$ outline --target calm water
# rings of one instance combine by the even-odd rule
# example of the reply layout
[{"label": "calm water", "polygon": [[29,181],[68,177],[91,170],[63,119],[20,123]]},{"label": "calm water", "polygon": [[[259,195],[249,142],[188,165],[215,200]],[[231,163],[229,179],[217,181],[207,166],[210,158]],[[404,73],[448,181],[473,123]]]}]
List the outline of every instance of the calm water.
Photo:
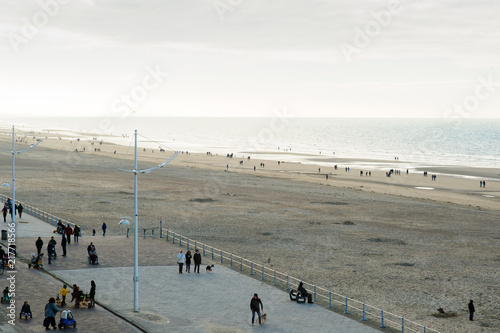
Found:
[{"label": "calm water", "polygon": [[270,153],[282,153],[281,160],[285,149],[295,155],[284,156],[291,160],[307,162],[306,158],[295,154],[308,154],[340,157],[369,158],[393,161],[396,156],[402,161],[414,162],[423,165],[460,165],[498,168],[500,164],[500,119],[468,119],[450,122],[442,119],[362,119],[330,118],[146,118],[129,117],[123,119],[117,118],[46,118],[35,118],[3,119],[0,123],[4,128],[15,124],[17,128],[65,132],[86,132],[96,136],[113,134],[115,138],[105,138],[105,140],[129,145],[135,128],[147,138],[140,137],[141,145],[157,149],[160,144],[170,149],[217,153],[242,152],[261,157],[254,153],[265,152],[267,157],[271,157]]}]

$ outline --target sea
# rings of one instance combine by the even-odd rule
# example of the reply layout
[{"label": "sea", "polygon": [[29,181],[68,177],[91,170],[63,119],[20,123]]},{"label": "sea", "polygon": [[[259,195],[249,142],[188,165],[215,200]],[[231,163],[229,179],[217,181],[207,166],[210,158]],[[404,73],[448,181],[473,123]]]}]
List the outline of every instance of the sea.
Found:
[{"label": "sea", "polygon": [[57,133],[75,137],[94,138],[129,146],[132,141],[134,130],[138,131],[138,146],[155,149],[160,148],[200,153],[225,154],[233,153],[237,156],[250,156],[254,158],[316,164],[330,166],[337,159],[350,159],[354,161],[352,167],[383,169],[397,161],[401,169],[412,169],[430,166],[459,166],[489,168],[500,168],[500,119],[417,119],[399,118],[395,119],[381,118],[291,118],[281,117],[253,118],[135,117],[131,116],[122,118],[88,117],[27,117],[1,118],[0,123],[1,128],[11,128],[14,124],[18,129],[46,133]]}]

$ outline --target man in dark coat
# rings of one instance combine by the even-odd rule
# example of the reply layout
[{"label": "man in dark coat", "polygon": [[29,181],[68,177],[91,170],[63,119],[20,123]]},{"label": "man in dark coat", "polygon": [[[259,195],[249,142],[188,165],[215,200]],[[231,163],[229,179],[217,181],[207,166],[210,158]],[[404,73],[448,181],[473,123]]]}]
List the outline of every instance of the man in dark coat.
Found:
[{"label": "man in dark coat", "polygon": [[475,310],[474,303],[473,305],[473,300],[470,300],[470,303],[468,304],[469,312],[469,320],[472,321],[473,321],[473,317]]},{"label": "man in dark coat", "polygon": [[40,255],[41,251],[42,248],[44,243],[42,239],[40,238],[42,237],[38,237],[37,241],[35,242],[37,250],[37,255]]},{"label": "man in dark coat", "polygon": [[18,212],[20,219],[22,216],[22,215],[24,208],[21,203],[20,205],[19,203],[18,208]]},{"label": "man in dark coat", "polygon": [[194,261],[194,272],[199,274],[199,271],[202,260],[201,258],[201,254],[200,254],[198,249],[196,249],[193,259]]},{"label": "man in dark coat", "polygon": [[63,252],[62,256],[66,256],[66,249],[67,241],[65,236],[63,233],[62,237],[61,244]]},{"label": "man in dark coat", "polygon": [[258,297],[258,294],[255,293],[250,303],[250,308],[252,312],[252,325],[254,325],[255,314],[257,313],[259,320],[259,325],[262,325],[261,318],[260,310],[262,309],[263,312],[263,305],[261,301]]},{"label": "man in dark coat", "polygon": [[67,242],[67,244],[70,244],[71,242],[71,235],[73,234],[73,230],[69,224],[65,227],[64,233],[65,231]]}]

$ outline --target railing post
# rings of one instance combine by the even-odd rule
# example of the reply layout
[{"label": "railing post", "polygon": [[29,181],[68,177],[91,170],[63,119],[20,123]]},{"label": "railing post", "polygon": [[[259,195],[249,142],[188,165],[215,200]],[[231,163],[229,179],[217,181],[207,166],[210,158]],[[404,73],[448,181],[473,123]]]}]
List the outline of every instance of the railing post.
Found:
[{"label": "railing post", "polygon": [[287,290],[291,289],[289,287],[289,277],[287,274],[287,283],[286,290]]},{"label": "railing post", "polygon": [[385,311],[381,310],[381,328],[386,328],[386,326],[384,324],[384,312]]},{"label": "railing post", "polygon": [[253,270],[253,262],[251,262],[251,270],[250,275],[254,275]]},{"label": "railing post", "polygon": [[169,231],[167,228],[167,234],[166,239],[168,242],[169,238]]},{"label": "railing post", "polygon": [[175,244],[175,231],[172,236],[172,243]]},{"label": "railing post", "polygon": [[314,302],[318,301],[317,300],[317,296],[316,298],[317,294],[317,288],[315,284],[314,287]]},{"label": "railing post", "polygon": [[426,333],[426,326],[424,326],[424,332],[422,333]]},{"label": "railing post", "polygon": [[405,329],[404,321],[404,317],[402,317],[402,328],[401,333],[404,333],[404,327]]},{"label": "railing post", "polygon": [[179,235],[179,246],[182,246],[182,235]]},{"label": "railing post", "polygon": [[144,227],[143,232],[143,238],[146,239],[146,230]]},{"label": "railing post", "polygon": [[329,291],[329,306],[331,309],[332,305],[332,293],[333,292]]},{"label": "railing post", "polygon": [[187,250],[189,250],[189,237],[187,240]]},{"label": "railing post", "polygon": [[162,219],[160,219],[160,240],[162,237]]},{"label": "railing post", "polygon": [[233,267],[233,255],[231,252],[230,259],[230,267]]},{"label": "railing post", "polygon": [[276,270],[274,270],[274,280],[273,284],[276,285]]},{"label": "railing post", "polygon": [[244,270],[243,269],[243,259],[241,256],[240,267],[240,271]]},{"label": "railing post", "polygon": [[195,243],[194,248],[196,251],[197,247],[197,242],[195,239]]},{"label": "railing post", "polygon": [[154,239],[154,229],[152,229],[152,239]]},{"label": "railing post", "polygon": [[265,280],[265,268],[263,264],[262,267],[262,280]]},{"label": "railing post", "polygon": [[363,303],[363,312],[362,321],[367,321],[366,316],[365,307],[365,303]]},{"label": "railing post", "polygon": [[222,265],[223,262],[223,252],[221,249],[220,256],[220,261]]},{"label": "railing post", "polygon": [[203,256],[206,256],[205,249],[205,244],[203,244]]},{"label": "railing post", "polygon": [[348,299],[346,296],[345,301],[345,314],[349,314],[348,309]]},{"label": "railing post", "polygon": [[212,247],[211,255],[212,259],[213,261],[214,259],[214,248]]}]

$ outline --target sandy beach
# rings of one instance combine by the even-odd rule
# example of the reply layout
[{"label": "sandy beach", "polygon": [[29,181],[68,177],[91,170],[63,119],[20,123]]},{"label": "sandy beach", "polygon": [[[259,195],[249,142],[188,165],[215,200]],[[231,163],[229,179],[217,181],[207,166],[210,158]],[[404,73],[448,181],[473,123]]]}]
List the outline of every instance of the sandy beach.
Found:
[{"label": "sandy beach", "polygon": [[[428,177],[423,176],[423,170],[387,177],[385,171],[373,170],[344,169],[364,161],[327,157],[332,167],[295,163],[249,159],[244,152],[232,157],[183,152],[165,168],[139,175],[139,218],[141,227],[157,227],[161,218],[166,227],[189,237],[248,258],[317,285],[445,332],[499,332],[500,325],[500,169],[473,168],[452,166],[428,167]],[[83,134],[78,138],[49,133],[18,133],[19,149],[34,143],[38,137],[45,140],[34,149],[16,156],[16,199],[80,224],[87,235],[94,227],[99,233],[101,224],[105,221],[111,234],[125,234],[118,224],[120,216],[133,216],[133,174],[122,172],[119,168],[132,169],[133,149],[95,140]],[[140,169],[149,168],[166,160],[173,153],[139,149]],[[0,154],[0,181],[11,181],[11,154]],[[11,138],[9,130],[0,132],[1,150],[10,150]],[[476,303],[476,321],[469,323],[467,309],[469,298]],[[434,318],[438,306],[459,315],[453,318]],[[479,188],[480,179],[486,179],[486,188]],[[2,186],[1,193],[8,195],[10,190]],[[438,175],[434,182],[431,174]],[[399,169],[395,161],[392,168]]]}]

